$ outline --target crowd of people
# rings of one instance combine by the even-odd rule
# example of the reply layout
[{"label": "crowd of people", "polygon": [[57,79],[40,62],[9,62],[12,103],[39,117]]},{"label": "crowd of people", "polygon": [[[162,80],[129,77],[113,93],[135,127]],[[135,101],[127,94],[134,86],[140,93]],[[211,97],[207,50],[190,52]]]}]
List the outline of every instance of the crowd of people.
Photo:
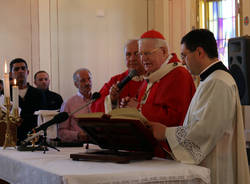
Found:
[{"label": "crowd of people", "polygon": [[[205,29],[197,29],[189,32],[181,40],[181,62],[176,54],[170,52],[166,40],[160,32],[153,30],[143,33],[140,38],[127,41],[124,48],[125,62],[127,70],[110,78],[99,91],[101,96],[93,103],[70,117],[58,126],[58,135],[62,142],[87,142],[89,138],[85,132],[78,126],[75,115],[83,113],[98,112],[103,112],[107,113],[116,108],[135,107],[141,114],[147,118],[154,136],[160,142],[155,148],[155,156],[165,158],[167,154],[166,150],[172,153],[172,158],[180,162],[204,166],[211,169],[211,183],[215,184],[226,183],[249,183],[249,172],[244,134],[244,129],[242,113],[238,89],[235,81],[230,72],[218,58],[217,44],[213,33]],[[10,76],[16,79],[19,90],[19,106],[21,110],[20,116],[23,120],[21,124],[17,129],[18,143],[26,138],[28,132],[37,126],[37,118],[34,114],[35,111],[43,109],[50,110],[60,109],[60,111],[70,113],[91,101],[92,73],[86,68],[81,68],[76,70],[73,75],[73,83],[78,90],[77,94],[64,101],[60,95],[49,90],[50,80],[47,71],[38,71],[34,76],[35,88],[26,81],[29,73],[27,62],[23,59],[18,58],[11,61],[10,66]],[[134,69],[137,74],[122,89],[117,85]],[[200,83],[196,89],[192,75],[200,77]],[[0,81],[0,95],[3,87],[2,81]]]}]

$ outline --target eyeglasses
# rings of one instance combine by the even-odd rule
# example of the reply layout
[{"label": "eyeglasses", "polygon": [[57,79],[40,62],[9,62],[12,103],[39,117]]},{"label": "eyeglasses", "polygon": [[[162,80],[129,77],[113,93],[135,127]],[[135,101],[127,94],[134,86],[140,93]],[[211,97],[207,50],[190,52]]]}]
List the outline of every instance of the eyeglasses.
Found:
[{"label": "eyeglasses", "polygon": [[24,72],[26,69],[26,67],[24,66],[20,66],[22,67],[14,67],[13,71],[14,70],[15,71],[19,71],[19,69],[23,70]]},{"label": "eyeglasses", "polygon": [[151,56],[154,52],[158,51],[160,48],[156,48],[150,51],[143,52],[139,52],[138,54],[141,58],[143,56],[147,57]]}]

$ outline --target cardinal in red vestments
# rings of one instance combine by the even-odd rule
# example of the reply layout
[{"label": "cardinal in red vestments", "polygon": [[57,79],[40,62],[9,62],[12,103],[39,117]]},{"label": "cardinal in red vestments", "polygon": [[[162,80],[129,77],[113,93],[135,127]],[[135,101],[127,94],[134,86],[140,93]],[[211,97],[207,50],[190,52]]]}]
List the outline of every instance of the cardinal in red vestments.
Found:
[{"label": "cardinal in red vestments", "polygon": [[[151,122],[159,122],[169,127],[182,125],[188,108],[195,91],[195,86],[192,77],[187,69],[180,62],[175,53],[170,54],[164,36],[156,30],[151,30],[144,33],[139,41],[139,52],[140,58],[146,72],[142,86],[139,93],[138,105],[137,107],[146,118]],[[162,145],[156,148],[155,155],[161,157],[165,157],[166,153],[164,149],[170,151],[165,141],[160,144]],[[122,103],[129,105],[130,103],[132,104],[130,99],[122,99]]]}]

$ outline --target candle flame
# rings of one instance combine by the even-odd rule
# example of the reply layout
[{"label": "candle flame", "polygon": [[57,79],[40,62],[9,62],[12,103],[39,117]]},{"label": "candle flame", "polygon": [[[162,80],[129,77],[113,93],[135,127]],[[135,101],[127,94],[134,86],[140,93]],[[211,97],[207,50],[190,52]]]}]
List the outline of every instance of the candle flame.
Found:
[{"label": "candle flame", "polygon": [[7,63],[5,59],[5,71],[3,72],[7,73]]},{"label": "candle flame", "polygon": [[15,78],[13,82],[14,82],[14,85],[18,84],[17,83]]}]

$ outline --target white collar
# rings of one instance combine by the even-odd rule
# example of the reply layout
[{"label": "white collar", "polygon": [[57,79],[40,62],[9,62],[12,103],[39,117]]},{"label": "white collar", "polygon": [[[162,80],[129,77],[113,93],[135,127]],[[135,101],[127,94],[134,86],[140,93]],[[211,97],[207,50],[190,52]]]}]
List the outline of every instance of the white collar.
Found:
[{"label": "white collar", "polygon": [[169,63],[173,56],[170,54],[168,58],[166,60],[161,66],[159,69],[152,73],[148,76],[147,76],[143,78],[151,83],[153,83],[159,80],[163,77],[169,72],[173,70],[175,68],[182,65],[182,64],[178,62],[170,63]]},{"label": "white collar", "polygon": [[77,94],[77,96],[79,96],[84,99],[86,100],[88,99],[84,96],[78,91]]}]

